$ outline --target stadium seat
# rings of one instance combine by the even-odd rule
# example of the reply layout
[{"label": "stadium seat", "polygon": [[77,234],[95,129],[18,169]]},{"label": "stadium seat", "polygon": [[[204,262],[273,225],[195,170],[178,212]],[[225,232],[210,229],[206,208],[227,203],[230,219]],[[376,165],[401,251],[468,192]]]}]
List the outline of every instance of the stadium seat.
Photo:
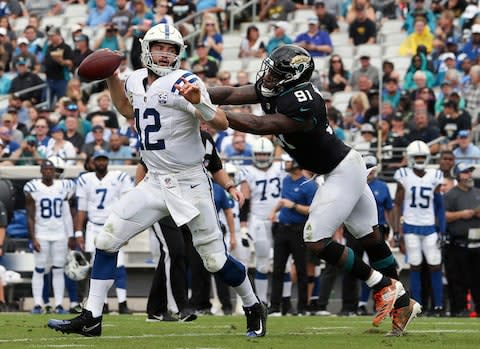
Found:
[{"label": "stadium seat", "polygon": [[382,46],[377,44],[364,44],[356,47],[356,56],[359,57],[364,54],[368,55],[372,58],[377,57],[381,57],[382,53]]},{"label": "stadium seat", "polygon": [[340,55],[342,58],[342,59],[348,57],[352,58],[356,55],[354,55],[355,50],[353,46],[351,45],[335,45],[334,43],[333,49],[333,53],[336,54]]},{"label": "stadium seat", "polygon": [[234,59],[238,58],[239,48],[240,47],[224,47],[222,54],[223,59]]},{"label": "stadium seat", "polygon": [[60,16],[46,16],[41,19],[41,27],[44,28],[47,26],[49,26],[62,27],[64,23],[64,17]]},{"label": "stadium seat", "polygon": [[355,92],[349,91],[347,92],[337,92],[333,94],[333,102],[334,106],[338,108],[337,105],[338,104],[342,104],[346,103],[348,105],[349,102],[354,93]]},{"label": "stadium seat", "polygon": [[329,59],[328,55],[323,57],[315,57],[313,58],[315,66],[315,69],[319,71],[320,73],[324,72],[326,73],[328,69]]},{"label": "stadium seat", "polygon": [[402,29],[404,22],[403,20],[389,20],[384,22],[383,21],[380,29],[380,33],[386,35],[384,34],[398,33],[402,32]]},{"label": "stadium seat", "polygon": [[236,33],[232,33],[234,34],[224,34],[223,37],[223,41],[224,47],[234,47],[238,49],[240,47],[241,39],[242,41],[242,36]]},{"label": "stadium seat", "polygon": [[242,65],[241,65],[239,60],[237,59],[223,59],[220,66],[220,70],[225,70],[231,72],[232,74],[242,69]]},{"label": "stadium seat", "polygon": [[333,32],[335,33],[331,33],[330,36],[332,43],[334,47],[338,46],[347,45],[351,45],[349,42],[349,38],[348,33],[344,32]]},{"label": "stadium seat", "polygon": [[27,25],[28,23],[28,17],[19,17],[15,19],[14,23],[12,23],[12,26],[17,34],[21,34]]},{"label": "stadium seat", "polygon": [[294,22],[300,23],[303,22],[307,23],[308,18],[315,16],[315,12],[311,9],[299,9],[295,11],[293,15]]},{"label": "stadium seat", "polygon": [[265,40],[268,35],[270,30],[270,23],[267,21],[263,22],[242,22],[240,25],[240,36],[243,37],[246,35],[247,29],[249,26],[253,25],[257,27],[259,31],[261,38],[262,36]]},{"label": "stadium seat", "polygon": [[398,44],[394,45],[392,45],[388,44],[390,45],[385,45],[383,46],[384,52],[384,56],[387,57],[394,57],[399,55],[399,46]]},{"label": "stadium seat", "polygon": [[75,17],[81,15],[87,16],[88,12],[88,6],[85,4],[70,4],[67,6],[65,6],[65,10],[63,16],[66,17]]}]

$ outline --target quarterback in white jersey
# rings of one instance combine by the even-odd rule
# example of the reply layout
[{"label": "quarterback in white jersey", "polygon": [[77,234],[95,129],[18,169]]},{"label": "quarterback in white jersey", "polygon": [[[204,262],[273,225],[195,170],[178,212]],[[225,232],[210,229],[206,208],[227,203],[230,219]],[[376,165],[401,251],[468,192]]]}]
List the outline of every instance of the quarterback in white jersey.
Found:
[{"label": "quarterback in white jersey", "polygon": [[104,299],[113,282],[114,268],[119,248],[130,239],[164,217],[170,215],[178,226],[187,224],[192,234],[193,243],[202,259],[207,270],[218,275],[227,284],[233,287],[241,295],[247,319],[247,336],[254,337],[264,336],[266,332],[266,308],[257,298],[247,277],[245,267],[227,253],[213,200],[211,181],[203,165],[204,149],[199,130],[200,118],[215,128],[224,130],[229,126],[225,113],[212,105],[204,84],[196,75],[188,71],[179,69],[180,61],[185,46],[181,35],[175,27],[165,24],[157,24],[149,30],[141,40],[143,68],[132,73],[125,82],[125,88],[116,74],[106,79],[116,109],[128,119],[134,118],[141,145],[141,156],[149,171],[142,181],[115,203],[101,231],[95,241],[96,253],[86,307],[80,316],[70,320],[49,320],[48,327],[66,333],[76,333],[87,336],[100,336],[102,320],[101,312]]},{"label": "quarterback in white jersey", "polygon": [[64,312],[62,305],[65,285],[64,280],[64,267],[66,260],[68,239],[66,222],[68,222],[65,212],[69,212],[64,209],[67,200],[73,196],[75,191],[75,183],[70,180],[55,180],[55,165],[49,160],[44,160],[41,165],[42,179],[33,179],[25,184],[24,189],[28,221],[28,227],[34,250],[35,267],[32,278],[32,292],[35,304],[32,313],[38,314],[42,312],[43,301],[42,294],[44,283],[44,274],[48,266],[52,264],[52,280],[55,302],[55,312],[60,313]]},{"label": "quarterback in white jersey", "polygon": [[[84,246],[84,250],[91,253],[94,261],[95,255],[95,247],[94,243],[95,239],[100,232],[114,204],[127,192],[133,187],[133,179],[125,172],[116,170],[108,171],[108,155],[104,150],[99,150],[94,153],[92,157],[95,171],[86,173],[80,175],[77,181],[76,195],[78,202],[78,207],[75,225],[76,233],[74,234],[78,237],[82,236],[81,232],[86,222],[85,237],[85,244],[81,240],[79,245]],[[116,267],[117,271],[115,275],[116,290],[120,314],[126,314],[130,313],[127,306],[126,285],[126,275],[124,251],[120,249],[118,255]]]},{"label": "quarterback in white jersey", "polygon": [[[443,180],[443,172],[438,169],[425,169],[430,157],[430,151],[427,145],[421,141],[414,141],[406,149],[410,167],[398,169],[393,176],[397,183],[394,212],[396,232],[404,242],[407,259],[411,267],[410,278],[410,284],[412,292],[412,298],[421,303],[421,280],[420,276],[422,261],[424,255],[429,268],[433,294],[434,307],[433,311],[439,314],[443,312],[443,290],[441,266],[441,252],[437,243],[440,234],[445,234],[446,228],[445,213],[442,196],[440,190]],[[403,209],[403,224],[399,224]]]},{"label": "quarterback in white jersey", "polygon": [[255,141],[252,147],[253,157],[253,165],[244,166],[240,173],[241,190],[245,197],[249,200],[245,206],[250,205],[244,209],[249,209],[249,214],[241,214],[241,234],[245,245],[245,234],[249,236],[254,244],[255,248],[256,266],[255,283],[257,294],[261,301],[268,303],[268,271],[270,264],[270,252],[272,248],[272,223],[269,218],[272,211],[281,195],[281,185],[284,175],[280,162],[274,163],[274,147],[271,141],[265,137],[261,137]]}]

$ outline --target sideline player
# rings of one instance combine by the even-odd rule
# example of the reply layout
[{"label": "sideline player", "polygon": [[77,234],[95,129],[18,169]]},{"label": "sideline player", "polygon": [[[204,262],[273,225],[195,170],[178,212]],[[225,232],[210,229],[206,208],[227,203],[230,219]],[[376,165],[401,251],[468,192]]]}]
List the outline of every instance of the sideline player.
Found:
[{"label": "sideline player", "polygon": [[[186,223],[192,233],[193,243],[200,255],[207,270],[217,274],[241,295],[247,320],[247,337],[260,337],[266,334],[266,308],[256,297],[243,265],[227,253],[212,197],[211,183],[203,165],[204,150],[199,131],[200,118],[213,127],[224,130],[229,126],[224,111],[213,106],[204,85],[198,77],[191,72],[179,69],[180,59],[184,51],[184,42],[180,33],[172,26],[160,23],[148,30],[141,42],[142,54],[141,59],[145,67],[132,73],[124,84],[114,75],[106,80],[117,111],[129,119],[134,117],[141,141],[141,155],[148,169],[145,179],[119,200],[113,208],[95,242],[96,256],[92,272],[90,291],[86,307],[81,315],[69,320],[49,320],[48,327],[66,333],[77,333],[87,336],[100,336],[102,320],[101,311],[105,297],[113,282],[118,251],[128,240],[167,215],[171,215],[178,227]],[[194,83],[199,88],[192,92],[190,83]]]},{"label": "sideline player", "polygon": [[[397,336],[402,335],[407,325],[421,310],[420,304],[409,298],[398,278],[394,257],[379,232],[376,207],[373,195],[367,184],[368,171],[360,154],[337,138],[328,123],[324,101],[319,91],[309,82],[314,68],[313,60],[307,51],[295,45],[284,45],[273,51],[263,62],[255,84],[238,87],[213,87],[209,89],[213,104],[232,104],[261,103],[265,115],[261,117],[246,113],[226,112],[231,128],[241,131],[257,134],[275,134],[281,142],[283,149],[295,159],[302,168],[318,174],[326,174],[324,183],[317,191],[310,208],[310,215],[304,230],[304,239],[308,248],[312,249],[318,256],[330,263],[344,269],[367,283],[374,291],[376,314],[372,323],[377,327],[389,313],[392,317],[392,330],[388,335]],[[372,268],[366,264],[348,248],[332,240],[332,234],[343,222],[351,233],[360,241],[368,255]],[[191,85],[186,93],[192,93],[197,88]]]},{"label": "sideline player", "polygon": [[64,272],[68,247],[67,231],[65,225],[65,213],[64,206],[68,198],[72,197],[75,187],[73,181],[67,180],[56,180],[55,164],[49,160],[43,160],[40,167],[41,179],[33,179],[25,184],[24,189],[28,223],[28,228],[34,251],[35,266],[32,278],[32,292],[35,305],[32,311],[33,315],[42,313],[43,300],[42,296],[44,284],[44,274],[50,260],[52,264],[52,281],[55,305],[55,313],[61,314],[66,313],[62,305],[65,285]]}]

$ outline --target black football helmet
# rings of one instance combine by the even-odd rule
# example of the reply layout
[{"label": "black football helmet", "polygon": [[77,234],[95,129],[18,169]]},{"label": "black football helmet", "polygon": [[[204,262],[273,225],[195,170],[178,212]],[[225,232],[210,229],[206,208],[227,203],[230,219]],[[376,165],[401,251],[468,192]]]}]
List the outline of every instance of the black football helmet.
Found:
[{"label": "black football helmet", "polygon": [[257,74],[257,81],[264,97],[272,97],[277,95],[289,88],[304,82],[309,81],[314,69],[314,62],[307,50],[295,45],[285,45],[276,49],[262,62],[262,66]]}]

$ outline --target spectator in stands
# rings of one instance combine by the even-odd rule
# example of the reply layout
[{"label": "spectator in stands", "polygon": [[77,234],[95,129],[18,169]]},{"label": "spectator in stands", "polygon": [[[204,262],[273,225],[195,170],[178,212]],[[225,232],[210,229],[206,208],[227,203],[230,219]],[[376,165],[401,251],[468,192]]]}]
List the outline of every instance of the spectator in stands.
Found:
[{"label": "spectator in stands", "polygon": [[401,44],[399,50],[399,54],[403,56],[410,56],[416,53],[419,45],[423,45],[427,48],[427,53],[431,53],[433,46],[433,36],[428,27],[425,18],[420,16],[415,19],[415,28],[414,32],[409,35]]},{"label": "spectator in stands", "polygon": [[100,94],[97,98],[97,104],[98,108],[90,113],[86,116],[86,120],[92,121],[93,116],[98,115],[102,116],[105,123],[105,127],[112,129],[118,129],[119,127],[117,115],[112,109],[112,103],[111,98],[108,92],[105,92]]},{"label": "spectator in stands", "polygon": [[76,155],[79,154],[84,144],[84,137],[77,131],[78,127],[78,118],[74,116],[67,116],[64,121],[64,125],[60,127],[65,127],[65,131],[64,140],[71,142],[74,147]]},{"label": "spectator in stands", "polygon": [[429,29],[431,33],[435,33],[437,19],[433,12],[429,9],[425,7],[425,3],[424,0],[414,0],[414,6],[408,13],[406,17],[404,22],[403,29],[409,34],[413,33],[415,29],[415,19],[420,16],[425,18]]},{"label": "spectator in stands", "polygon": [[20,144],[13,140],[12,139],[12,131],[8,128],[4,126],[0,126],[0,139],[2,143],[3,148],[2,149],[2,153],[1,157],[6,158],[10,157],[12,153],[16,151],[20,146]]},{"label": "spectator in stands", "polygon": [[233,86],[233,84],[231,81],[231,73],[227,71],[223,70],[217,74],[217,79],[221,86]]},{"label": "spectator in stands", "polygon": [[95,41],[93,47],[94,50],[106,48],[115,51],[125,51],[125,46],[123,38],[119,34],[118,30],[114,24],[108,23],[105,27],[99,30],[103,31],[103,35],[99,35]]},{"label": "spectator in stands", "polygon": [[79,109],[80,113],[85,113],[87,109],[87,105],[89,100],[89,96],[85,89],[82,90],[81,85],[79,78],[73,78],[68,81],[67,88],[66,96],[76,103]]},{"label": "spectator in stands", "polygon": [[95,28],[105,26],[111,22],[111,18],[116,13],[115,8],[107,4],[105,0],[95,0],[96,6],[89,9],[89,13],[85,23],[87,26]]},{"label": "spectator in stands", "polygon": [[35,136],[27,136],[25,140],[21,142],[20,147],[16,151],[12,153],[9,160],[17,166],[28,165],[39,165],[44,158],[44,153],[37,148]]},{"label": "spectator in stands", "polygon": [[354,19],[349,25],[349,42],[355,46],[363,44],[372,44],[376,42],[376,25],[374,21],[368,18],[366,9],[365,5],[358,4],[354,7],[355,11]]},{"label": "spectator in stands", "polygon": [[[75,48],[73,52],[73,70],[76,72],[77,69],[83,60],[89,55],[93,52],[90,48],[89,45],[89,38],[86,34],[81,34],[74,37],[74,42]],[[81,81],[88,81],[81,77],[80,76]]]},{"label": "spectator in stands", "polygon": [[216,59],[208,54],[208,50],[207,45],[203,42],[199,42],[196,47],[196,56],[193,57],[191,63],[192,68],[199,65],[204,68],[203,69],[207,78],[212,78],[216,77],[219,68]]},{"label": "spectator in stands", "polygon": [[435,104],[436,100],[435,93],[433,89],[423,86],[424,87],[420,87],[415,90],[411,92],[411,100],[414,101],[422,100],[424,101],[427,108],[428,113],[429,117],[433,118],[435,115]]},{"label": "spectator in stands", "polygon": [[[413,125],[409,125],[409,132],[408,136],[409,142],[413,141],[418,140],[428,143],[438,138],[440,135],[438,128],[429,124],[429,120],[427,111],[426,107],[422,109],[416,109],[415,112],[414,121]],[[437,143],[430,146],[430,150],[432,154],[436,154],[440,150],[440,145],[441,144]]]},{"label": "spectator in stands", "polygon": [[59,109],[60,115],[59,125],[63,127],[65,123],[65,119],[70,116],[77,118],[78,122],[78,126],[77,130],[84,138],[87,133],[91,131],[92,127],[91,122],[81,117],[80,116],[78,105],[74,102],[68,98],[67,98],[65,102],[58,103],[60,110]]},{"label": "spectator in stands", "polygon": [[27,66],[30,71],[36,71],[36,72],[40,71],[38,66],[37,60],[35,55],[29,51],[29,43],[28,39],[24,37],[20,37],[17,41],[17,48],[15,52],[15,55],[12,60],[13,64],[13,70],[17,70],[16,66],[16,62],[21,58],[27,62]]},{"label": "spectator in stands", "polygon": [[326,89],[333,94],[337,92],[346,91],[350,89],[349,78],[350,80],[350,73],[345,67],[341,56],[336,54],[332,54],[329,60],[328,77]]},{"label": "spectator in stands", "polygon": [[16,119],[13,113],[6,113],[2,115],[2,125],[10,130],[11,136],[12,134],[12,139],[18,143],[21,143],[24,138],[24,133],[16,128]]},{"label": "spectator in stands", "polygon": [[[181,20],[187,17],[196,13],[197,11],[195,2],[192,0],[178,0],[171,3],[171,7],[170,11],[173,17],[174,23],[176,23]],[[181,33],[184,38],[189,34],[193,32],[195,28],[193,24],[193,20],[190,20],[177,25],[177,27]]]},{"label": "spectator in stands", "polygon": [[[43,44],[43,39],[35,26],[31,25],[27,25],[23,31],[23,35],[28,41],[28,51],[35,55],[37,64],[43,60],[43,54],[42,50]],[[37,65],[36,71],[40,71],[40,64]],[[32,17],[28,18],[32,20]]]},{"label": "spectator in stands", "polygon": [[49,123],[47,119],[42,117],[40,117],[36,119],[34,130],[32,131],[32,135],[35,135],[36,145],[39,151],[43,154],[45,154],[45,148],[47,147],[48,143],[50,140],[49,132],[50,128]]},{"label": "spectator in stands", "polygon": [[449,10],[453,12],[456,18],[459,18],[465,10],[468,4],[469,3],[465,0],[450,0],[444,3],[445,10]]},{"label": "spectator in stands", "polygon": [[[436,99],[435,106],[435,115],[439,115],[444,109],[444,103],[448,100],[450,95],[454,92],[452,86],[449,81],[444,81],[440,86],[440,90],[438,93],[438,98]],[[463,109],[465,106],[465,102],[462,98],[461,101],[458,105],[458,109]]]},{"label": "spectator in stands", "polygon": [[318,23],[320,24],[319,29],[326,31],[331,34],[333,32],[338,32],[339,28],[336,17],[334,11],[333,13],[329,12],[325,5],[325,1],[321,0],[317,0],[314,4],[315,13],[318,19]]},{"label": "spectator in stands", "polygon": [[434,32],[432,30],[431,33],[435,35],[435,41],[440,41],[447,44],[452,43],[457,43],[461,42],[461,28],[455,22],[455,17],[452,11],[447,11],[442,12],[438,18],[437,25]]},{"label": "spectator in stands", "polygon": [[116,12],[112,15],[111,19],[111,23],[113,23],[117,27],[120,36],[125,37],[131,24],[131,22],[134,16],[133,12],[128,8],[128,0],[116,0]]},{"label": "spectator in stands", "polygon": [[472,128],[471,119],[469,115],[465,113],[460,113],[457,103],[451,100],[446,100],[444,103],[444,107],[443,112],[440,113],[438,117],[438,124],[440,131],[442,135],[447,137],[449,141],[453,141],[457,140],[457,135],[460,130],[468,130]]},{"label": "spectator in stands", "polygon": [[367,18],[374,22],[376,21],[376,19],[375,8],[371,5],[369,0],[351,0],[346,14],[345,19],[348,24],[350,24],[355,20],[356,16],[356,11],[357,7],[364,7]]},{"label": "spectator in stands", "polygon": [[261,9],[259,16],[259,20],[262,21],[266,20],[273,21],[286,21],[289,14],[295,11],[296,9],[302,6],[290,0],[267,0]]},{"label": "spectator in stands", "polygon": [[29,101],[33,105],[40,103],[42,100],[42,96],[45,88],[41,88],[28,92],[24,93],[20,93],[20,91],[39,85],[43,85],[45,82],[36,74],[30,71],[29,66],[29,62],[22,57],[18,57],[15,63],[17,70],[17,76],[13,79],[11,84],[10,93],[14,93],[19,92],[18,94],[22,101]]},{"label": "spectator in stands", "polygon": [[131,118],[127,120],[127,124],[122,126],[119,130],[119,134],[125,139],[128,140],[125,142],[129,145],[132,156],[134,156],[138,154],[140,146],[140,142],[139,139],[138,134],[135,127],[135,119]]},{"label": "spectator in stands", "polygon": [[361,126],[365,121],[365,112],[370,108],[370,104],[366,93],[362,92],[358,92],[352,96],[350,103],[350,107],[353,114],[354,123],[359,130]]},{"label": "spectator in stands", "polygon": [[94,152],[98,150],[103,150],[107,152],[109,151],[109,143],[103,139],[104,129],[101,125],[97,125],[92,128],[92,132],[94,140],[91,142],[84,144],[81,151],[77,165],[82,165],[87,157],[92,157]]},{"label": "spectator in stands", "polygon": [[307,32],[301,33],[296,37],[295,42],[298,46],[302,47],[308,51],[312,57],[317,57],[326,56],[330,54],[333,50],[333,46],[328,32],[319,29],[318,23],[318,19],[315,17],[310,17],[308,20],[308,28]]},{"label": "spectator in stands", "polygon": [[259,29],[255,25],[251,25],[247,27],[246,36],[241,40],[239,53],[238,58],[251,58],[253,57],[258,58],[265,58],[265,45],[263,41],[260,37]]},{"label": "spectator in stands", "polygon": [[267,54],[269,54],[278,47],[287,44],[292,44],[293,42],[291,38],[286,34],[290,27],[288,22],[284,21],[280,21],[273,24],[274,31],[273,36],[269,40],[266,47]]},{"label": "spectator in stands", "polygon": [[134,71],[129,67],[128,63],[128,59],[126,55],[124,54],[122,58],[121,62],[118,68],[118,76],[121,81],[126,81],[127,77]]},{"label": "spectator in stands", "polygon": [[110,149],[108,153],[110,160],[110,165],[133,165],[132,153],[130,147],[123,144],[124,142],[124,137],[119,134],[119,133],[115,132],[110,135],[109,145]]},{"label": "spectator in stands", "polygon": [[476,62],[478,57],[480,56],[480,24],[474,24],[471,29],[471,38],[463,47],[463,48],[461,52],[466,54],[469,59],[473,62]]},{"label": "spectator in stands", "polygon": [[15,93],[14,94],[10,94],[8,100],[8,104],[5,108],[0,108],[0,115],[12,110],[15,109],[17,114],[17,118],[19,122],[26,123],[28,120],[28,113],[27,109],[24,105],[23,107],[22,101],[19,96]]},{"label": "spectator in stands", "polygon": [[470,80],[470,70],[474,64],[474,62],[465,55],[467,54],[461,53],[458,57],[458,62],[460,62],[460,66],[459,69],[461,78],[460,76],[459,86],[460,90],[463,90]]},{"label": "spectator in stands", "polygon": [[216,16],[211,13],[205,13],[202,20],[202,24],[200,30],[200,41],[203,42],[208,49],[208,55],[216,59],[220,63],[222,59],[222,53],[224,48],[223,37],[220,31],[219,25]]},{"label": "spectator in stands", "polygon": [[174,25],[173,18],[170,14],[166,13],[168,12],[168,2],[165,0],[158,0],[155,9],[155,22],[156,24],[161,23],[165,23],[170,25]]},{"label": "spectator in stands", "polygon": [[2,63],[5,68],[6,71],[9,71],[10,63],[12,56],[13,52],[13,48],[12,44],[8,41],[7,36],[7,31],[4,27],[0,27],[0,63]]},{"label": "spectator in stands", "polygon": [[25,0],[24,5],[25,3],[25,9],[27,13],[23,14],[26,16],[35,15],[42,17],[47,16],[55,16],[60,14],[62,10],[62,2],[58,0]]},{"label": "spectator in stands", "polygon": [[390,78],[393,78],[400,82],[400,74],[395,69],[394,63],[388,60],[384,60],[382,64],[382,70],[383,74],[382,75],[382,80],[384,84],[386,80]]},{"label": "spectator in stands", "polygon": [[453,155],[454,153],[456,159],[455,162],[457,164],[461,162],[468,164],[480,164],[480,148],[472,143],[471,136],[471,132],[468,130],[459,130],[457,134],[457,142],[456,142],[458,146],[453,150]]},{"label": "spectator in stands", "polygon": [[237,72],[236,79],[237,83],[233,85],[236,87],[252,84],[253,83],[249,81],[249,74],[245,71],[241,70]]},{"label": "spectator in stands", "polygon": [[474,65],[470,70],[470,80],[465,86],[463,93],[465,99],[466,105],[466,109],[469,113],[473,117],[475,121],[477,120],[480,108],[480,65]]},{"label": "spectator in stands", "polygon": [[454,173],[453,173],[455,162],[455,155],[454,155],[452,150],[446,149],[447,150],[443,150],[440,152],[439,163],[439,168],[445,178],[454,178]]},{"label": "spectator in stands", "polygon": [[46,49],[46,52],[43,64],[44,65],[48,88],[50,89],[50,99],[49,103],[52,108],[53,102],[55,98],[59,99],[65,95],[70,71],[73,67],[73,52],[70,46],[65,43],[61,35],[60,28],[56,27],[52,27],[47,32],[49,43]]},{"label": "spectator in stands", "polygon": [[382,93],[382,102],[389,102],[389,103],[392,107],[392,108],[396,109],[400,101],[401,93],[401,89],[399,86],[397,79],[396,79],[392,77],[388,77],[384,82],[384,89]]},{"label": "spectator in stands", "polygon": [[379,82],[379,71],[377,67],[373,66],[370,62],[370,57],[368,53],[364,53],[359,57],[360,63],[360,67],[354,70],[351,76],[350,80],[350,84],[353,90],[361,90],[368,93],[368,90],[362,89],[360,87],[360,77],[363,76],[367,77],[370,81],[372,85],[367,89],[374,88],[378,88]]},{"label": "spectator in stands", "polygon": [[6,16],[10,17],[14,19],[15,19],[23,15],[24,15],[24,11],[18,0],[13,0],[7,1],[3,0],[1,5],[0,14],[1,17]]},{"label": "spectator in stands", "polygon": [[[94,140],[93,129],[95,126],[101,126],[103,130],[103,139],[108,143],[112,134],[112,129],[106,127],[105,124],[105,120],[103,115],[97,115],[93,114],[91,121],[92,127],[92,131],[88,133],[85,137],[85,143],[88,143],[93,141]],[[116,131],[115,128],[114,131]]]},{"label": "spectator in stands", "polygon": [[431,71],[427,69],[427,61],[426,57],[422,54],[417,54],[412,57],[412,62],[405,75],[403,89],[410,92],[419,88],[425,87],[432,88],[434,85],[435,80],[434,76]]},{"label": "spectator in stands", "polygon": [[46,148],[45,155],[46,158],[50,158],[52,156],[57,156],[64,160],[67,165],[75,165],[77,153],[72,143],[64,139],[65,135],[64,130],[60,126],[56,125],[51,130],[51,137]]},{"label": "spectator in stands", "polygon": [[[251,159],[253,155],[251,145],[246,142],[246,136],[244,132],[234,131],[232,138],[231,144],[226,145],[223,151],[223,155],[228,158],[233,158],[231,160],[232,164],[237,165],[250,165],[253,163]],[[235,159],[235,157],[240,157],[243,159]]]},{"label": "spectator in stands", "polygon": [[147,7],[143,0],[133,0],[134,8],[134,16],[131,21],[131,25],[126,35],[127,36],[133,36],[132,46],[130,50],[130,59],[132,66],[134,70],[141,68],[143,65],[140,60],[141,54],[141,48],[139,39],[143,38],[145,34],[154,24],[154,16],[152,12]]},{"label": "spectator in stands", "polygon": [[370,148],[372,147],[372,143],[377,141],[376,136],[377,136],[377,132],[375,128],[372,124],[368,123],[363,123],[360,128],[360,133],[361,137],[356,140],[353,145],[354,149],[355,149],[363,155],[368,155],[370,152]]},{"label": "spectator in stands", "polygon": [[2,63],[0,63],[0,95],[6,95],[8,94],[10,90],[11,82],[10,78],[5,75],[4,67]]}]

